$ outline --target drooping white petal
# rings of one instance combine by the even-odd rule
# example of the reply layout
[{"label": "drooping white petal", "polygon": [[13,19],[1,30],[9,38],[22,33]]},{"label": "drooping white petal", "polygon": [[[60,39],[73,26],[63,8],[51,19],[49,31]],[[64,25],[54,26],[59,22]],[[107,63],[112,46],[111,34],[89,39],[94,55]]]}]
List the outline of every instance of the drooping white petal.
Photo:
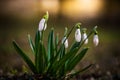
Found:
[{"label": "drooping white petal", "polygon": [[[64,43],[65,48],[68,48],[68,39],[66,39],[66,37],[65,37],[62,39],[62,44]],[[66,41],[64,42],[64,41]]]},{"label": "drooping white petal", "polygon": [[93,37],[93,42],[95,46],[97,46],[99,42],[99,39],[97,34],[96,33]]},{"label": "drooping white petal", "polygon": [[84,32],[82,36],[83,42],[85,40],[84,44],[87,44],[88,42],[87,34],[85,33]]},{"label": "drooping white petal", "polygon": [[47,26],[46,22],[45,25],[44,30],[46,30]]},{"label": "drooping white petal", "polygon": [[64,44],[66,49],[67,47],[68,49],[68,39],[67,38]]},{"label": "drooping white petal", "polygon": [[39,29],[37,30],[41,31],[46,29],[47,25],[45,22],[45,20],[46,19],[42,18],[39,23]]},{"label": "drooping white petal", "polygon": [[76,29],[75,34],[75,38],[76,42],[80,42],[81,40],[81,33],[80,29]]}]

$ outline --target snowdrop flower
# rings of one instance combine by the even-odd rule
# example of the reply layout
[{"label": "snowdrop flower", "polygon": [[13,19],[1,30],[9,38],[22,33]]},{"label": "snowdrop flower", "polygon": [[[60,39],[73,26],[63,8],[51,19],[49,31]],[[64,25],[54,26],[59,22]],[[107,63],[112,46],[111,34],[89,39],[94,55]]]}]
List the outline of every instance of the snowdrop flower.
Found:
[{"label": "snowdrop flower", "polygon": [[75,32],[75,38],[76,42],[80,42],[81,40],[81,33],[80,28],[77,28]]},{"label": "snowdrop flower", "polygon": [[[64,43],[65,48],[68,48],[68,39],[66,39],[66,37],[65,37],[62,39],[62,44]],[[66,41],[64,42],[64,41]]]},{"label": "snowdrop flower", "polygon": [[93,37],[93,42],[95,46],[97,46],[99,42],[99,39],[97,34],[96,33]]},{"label": "snowdrop flower", "polygon": [[[88,43],[88,38],[87,38],[86,30],[88,30],[86,28],[83,28],[82,31],[83,31],[83,34],[82,34],[82,39],[84,41],[84,44],[87,44]],[[85,40],[85,41],[84,40]]]},{"label": "snowdrop flower", "polygon": [[45,30],[47,26],[46,21],[44,18],[42,18],[39,23],[39,29],[38,30],[40,31]]},{"label": "snowdrop flower", "polygon": [[37,30],[41,31],[46,29],[47,27],[47,23],[49,16],[48,10],[46,13],[40,21],[39,24],[39,29]]},{"label": "snowdrop flower", "polygon": [[88,42],[87,34],[85,33],[84,32],[82,36],[83,42],[85,40],[84,44],[87,44]]}]

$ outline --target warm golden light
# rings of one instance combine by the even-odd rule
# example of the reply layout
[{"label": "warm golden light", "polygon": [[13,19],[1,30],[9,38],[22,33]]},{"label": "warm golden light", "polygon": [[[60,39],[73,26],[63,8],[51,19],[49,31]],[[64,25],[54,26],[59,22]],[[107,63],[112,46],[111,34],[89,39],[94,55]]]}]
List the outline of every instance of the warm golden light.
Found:
[{"label": "warm golden light", "polygon": [[62,13],[67,16],[72,17],[78,16],[79,17],[84,17],[82,18],[87,17],[94,17],[98,15],[99,15],[100,12],[103,6],[103,0],[68,0],[70,1],[66,1],[63,3],[63,7],[61,8],[63,8]]},{"label": "warm golden light", "polygon": [[103,1],[105,0],[65,0],[61,2],[62,1],[56,0],[18,0],[14,1],[15,0],[11,1],[8,1],[5,6],[3,4],[4,10],[1,11],[5,14],[11,14],[9,13],[16,15],[22,16],[25,17],[29,17],[39,14],[40,12],[44,12],[49,11],[49,13],[56,14],[60,13],[60,12],[64,15],[68,17],[77,19],[78,18],[93,18],[100,15],[102,12],[102,10],[104,6]]},{"label": "warm golden light", "polygon": [[41,0],[40,3],[40,7],[42,8],[40,8],[43,12],[48,11],[51,13],[52,12],[53,13],[57,13],[59,9],[59,1],[57,0]]},{"label": "warm golden light", "polygon": [[78,8],[85,13],[93,13],[99,10],[101,3],[100,5],[100,0],[79,0],[80,5],[79,3],[80,7]]}]

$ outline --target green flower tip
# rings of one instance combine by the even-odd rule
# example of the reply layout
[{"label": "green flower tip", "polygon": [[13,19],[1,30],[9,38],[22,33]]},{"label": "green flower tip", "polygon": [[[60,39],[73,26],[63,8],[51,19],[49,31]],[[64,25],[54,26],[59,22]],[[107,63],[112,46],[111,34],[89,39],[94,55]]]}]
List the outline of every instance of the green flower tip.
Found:
[{"label": "green flower tip", "polygon": [[84,47],[84,49],[89,49],[91,47]]},{"label": "green flower tip", "polygon": [[84,28],[82,29],[83,33],[86,33],[87,29],[88,28]]},{"label": "green flower tip", "polygon": [[96,25],[94,28],[94,34],[98,34],[97,27]]},{"label": "green flower tip", "polygon": [[66,33],[68,30],[68,28],[66,26],[65,29]]},{"label": "green flower tip", "polygon": [[68,35],[67,34],[68,29],[69,28],[65,27],[65,31],[64,36]]},{"label": "green flower tip", "polygon": [[51,29],[52,30],[54,30],[53,26]]},{"label": "green flower tip", "polygon": [[57,33],[56,36],[59,36],[59,33]]},{"label": "green flower tip", "polygon": [[46,22],[49,18],[49,14],[47,10],[46,13],[43,17],[45,20],[46,18]]},{"label": "green flower tip", "polygon": [[81,24],[82,23],[78,23],[75,25],[76,28],[80,28]]}]

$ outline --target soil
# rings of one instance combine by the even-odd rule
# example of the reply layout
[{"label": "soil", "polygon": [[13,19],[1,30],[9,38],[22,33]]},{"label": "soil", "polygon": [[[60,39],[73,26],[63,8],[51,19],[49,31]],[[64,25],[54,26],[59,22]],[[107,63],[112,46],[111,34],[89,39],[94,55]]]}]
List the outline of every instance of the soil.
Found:
[{"label": "soil", "polygon": [[[57,80],[57,79],[50,77],[44,75],[44,76],[37,74],[34,75],[26,74],[27,73],[20,75],[0,75],[0,80]],[[75,76],[73,80],[120,80],[120,75],[119,74],[115,74],[113,75],[112,73],[112,75],[108,73],[109,74],[102,74],[104,75],[98,74],[89,74],[79,75]]]}]

